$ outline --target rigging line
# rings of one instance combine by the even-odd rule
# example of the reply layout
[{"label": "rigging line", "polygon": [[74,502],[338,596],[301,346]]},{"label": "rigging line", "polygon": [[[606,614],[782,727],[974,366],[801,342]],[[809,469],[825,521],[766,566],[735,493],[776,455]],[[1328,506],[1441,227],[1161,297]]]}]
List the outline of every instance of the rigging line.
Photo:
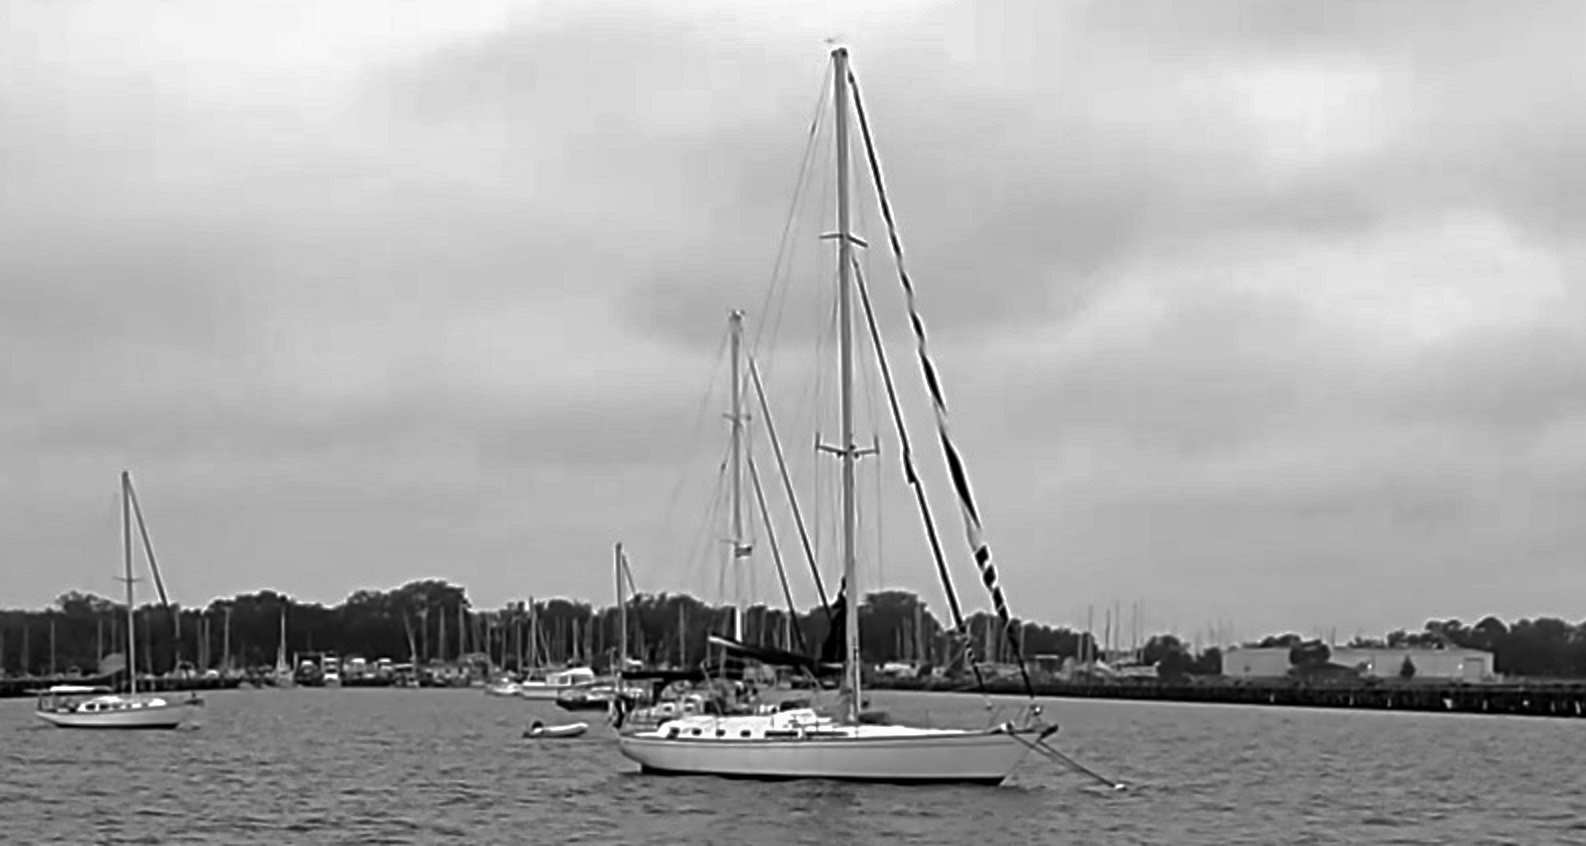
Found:
[{"label": "rigging line", "polygon": [[626,581],[626,586],[628,590],[628,597],[636,601],[641,595],[637,590],[633,577],[626,548],[623,548],[620,560],[621,569]]},{"label": "rigging line", "polygon": [[[914,493],[931,551],[956,629],[960,637],[968,636],[969,631],[956,590],[946,563],[938,530],[925,493],[922,481],[914,464],[912,445],[902,414],[891,369],[888,363],[869,295],[867,281],[856,265],[856,286],[879,363],[888,400],[900,445],[900,463],[906,482]],[[969,660],[979,692],[989,696],[978,664]]]},{"label": "rigging line", "polygon": [[[822,561],[841,557],[839,538],[834,527],[841,525],[839,484],[838,474],[822,470],[830,466],[820,459],[818,447],[827,399],[823,385],[831,383],[828,371],[821,366],[826,354],[837,341],[839,314],[839,303],[834,296],[830,301],[824,328],[816,333],[817,345],[813,371],[815,391],[808,406],[815,438],[815,447],[810,454],[810,485],[812,492],[812,509],[817,555]],[[837,269],[831,269],[825,289],[835,290],[837,286]]]},{"label": "rigging line", "polygon": [[[1006,627],[1011,621],[1011,614],[997,577],[989,546],[984,540],[981,519],[973,498],[963,461],[949,435],[947,408],[937,373],[928,352],[924,324],[915,304],[915,290],[904,263],[901,241],[886,190],[871,130],[863,105],[856,77],[850,67],[847,82],[851,91],[877,198],[888,232],[888,236],[900,282],[904,289],[910,320],[916,339],[916,351],[924,379],[930,392],[936,419],[938,440],[959,500],[967,539],[985,586],[991,594],[994,608]],[[1010,640],[1020,671],[1026,693],[1032,700],[1035,695],[1021,648]]]},{"label": "rigging line", "polygon": [[695,530],[694,539],[684,551],[693,566],[689,569],[687,577],[690,581],[698,571],[700,561],[706,557],[702,552],[712,545],[706,541],[712,534],[725,492],[725,479],[728,462],[725,452],[731,449],[729,445],[724,448],[724,454],[718,465],[718,472],[708,505],[701,517],[701,521]]},{"label": "rigging line", "polygon": [[[822,419],[827,409],[825,391],[831,380],[829,372],[822,365],[836,340],[838,317],[838,304],[836,298],[831,298],[823,323],[820,312],[820,301],[817,297],[817,311],[815,324],[822,327],[815,333],[814,362],[799,408],[809,415],[810,428],[818,438],[820,430],[826,421]],[[836,288],[835,272],[823,287]],[[820,463],[813,465],[818,468]]]},{"label": "rigging line", "polygon": [[[115,545],[119,546],[121,542],[121,507],[122,495],[119,490],[112,494],[107,494],[107,501],[112,510],[110,515],[112,521],[109,525],[113,530],[112,536],[115,540]],[[124,578],[122,574],[122,562],[116,561],[118,566],[114,569],[110,578],[114,581],[120,582]],[[95,543],[95,552],[97,552],[98,543]]]},{"label": "rigging line", "polygon": [[[744,561],[734,560],[734,565],[744,586],[743,595],[746,610],[745,615],[745,633],[749,631],[749,623],[754,617],[753,607],[763,604],[759,590],[759,567],[745,565],[754,561],[752,556]],[[743,472],[751,461],[754,442],[752,416],[746,407],[741,410],[744,417],[742,428],[742,465],[739,471]],[[756,521],[749,512],[750,506],[745,503],[743,524],[744,538],[752,550],[759,545],[759,535]],[[747,392],[747,375],[740,374],[739,386],[742,392]],[[763,613],[760,625],[763,633]],[[777,564],[780,568],[780,559]]]},{"label": "rigging line", "polygon": [[[730,634],[733,620],[737,613],[738,571],[733,554],[731,534],[730,490],[727,483],[733,446],[729,438],[724,445],[719,486],[716,500],[713,506],[705,549],[719,549],[721,557],[716,565],[718,569],[718,587],[716,595],[716,606],[727,628],[724,634]],[[711,560],[709,554],[702,556],[702,560]]]},{"label": "rigging line", "polygon": [[1064,765],[1080,774],[1091,778],[1113,790],[1127,790],[1127,784],[1107,778],[1078,762],[1045,742],[1044,738],[1056,728],[1052,727],[1043,732],[1041,737],[1033,741],[1016,734],[1010,735],[1035,752]]},{"label": "rigging line", "polygon": [[880,450],[879,433],[876,433],[873,444],[874,452],[872,456],[875,469],[876,490],[877,494],[875,517],[877,569],[878,578],[884,587],[885,583],[884,569],[885,565],[885,553],[884,540],[885,534],[883,517],[885,508],[883,502],[884,487],[882,472],[882,460]]},{"label": "rigging line", "polygon": [[180,623],[175,611],[171,607],[144,519],[135,489],[132,485],[129,476],[127,490],[142,542],[146,559],[150,566],[162,605],[172,618],[178,637],[180,632]]},{"label": "rigging line", "polygon": [[[883,541],[884,523],[882,516],[884,508],[883,489],[880,473],[879,423],[881,416],[878,412],[876,376],[868,366],[858,366],[864,411],[872,431],[876,476],[876,498],[873,520],[874,525],[875,583],[878,590],[886,585],[884,546]],[[869,223],[864,202],[855,201],[853,205],[857,231],[866,232]],[[862,275],[863,262],[868,257],[866,251],[856,250],[851,253],[851,260],[857,275]],[[864,353],[862,346],[856,349],[856,357],[862,357]],[[878,356],[875,362],[879,370],[880,361]]]},{"label": "rigging line", "polygon": [[[804,150],[794,185],[793,195],[783,227],[771,274],[771,279],[762,303],[761,313],[770,316],[774,313],[770,310],[772,297],[780,287],[779,281],[783,263],[806,184],[808,170],[817,149],[818,131],[822,124],[831,87],[825,83],[829,76],[828,70],[833,60],[829,59],[823,68],[816,107],[811,119]],[[767,323],[760,323],[751,341],[750,350],[758,349],[762,334],[766,331]],[[780,323],[780,306],[775,313],[776,317],[770,324],[770,332],[773,341]]]},{"label": "rigging line", "polygon": [[[715,393],[718,374],[723,364],[730,337],[729,333],[721,333],[711,368],[710,366],[707,380],[694,416],[694,421],[686,442],[693,443],[698,439],[705,417],[705,411]],[[689,477],[686,465],[684,469],[680,472],[670,494],[661,525],[670,527],[678,505],[682,498],[680,494]]]},{"label": "rigging line", "polygon": [[755,356],[752,352],[747,355],[747,367],[763,417],[768,439],[772,446],[786,495],[789,501],[804,552],[815,582],[823,609],[830,615],[830,604],[821,578],[816,559],[792,483],[788,473],[784,454],[779,440]]},{"label": "rigging line", "polygon": [[814,111],[811,116],[809,129],[794,186],[793,195],[784,224],[765,297],[762,304],[762,313],[771,318],[759,326],[750,343],[750,349],[762,349],[762,340],[774,341],[780,327],[789,288],[786,282],[793,277],[798,254],[789,250],[799,239],[795,235],[803,209],[807,208],[811,185],[809,173],[817,152],[824,146],[821,142],[825,125],[826,102],[831,90],[825,82],[828,75],[823,67]]},{"label": "rigging line", "polygon": [[[826,338],[824,332],[817,330],[813,340],[813,366],[809,368],[805,388],[796,409],[795,431],[812,433],[815,443],[819,442],[820,434],[825,422],[823,408],[825,373],[821,365],[825,358]],[[822,524],[820,479],[821,462],[817,460],[818,453],[812,450],[807,455],[800,450],[799,481],[808,481],[812,524],[818,558],[824,560],[825,549],[822,545]],[[812,325],[822,326],[818,316]]]}]

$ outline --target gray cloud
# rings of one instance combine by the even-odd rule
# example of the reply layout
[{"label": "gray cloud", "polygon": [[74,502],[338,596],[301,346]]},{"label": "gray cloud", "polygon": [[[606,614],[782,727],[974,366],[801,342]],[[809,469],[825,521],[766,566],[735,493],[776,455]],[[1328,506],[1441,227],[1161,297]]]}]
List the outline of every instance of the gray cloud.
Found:
[{"label": "gray cloud", "polygon": [[[719,455],[721,391],[700,397],[729,306],[778,324],[770,368],[779,422],[806,482],[811,428],[830,428],[830,399],[810,400],[829,293],[829,183],[809,182],[780,295],[764,300],[823,66],[821,36],[846,29],[955,416],[1006,579],[1027,614],[1071,617],[1083,603],[1137,595],[1184,627],[1233,615],[1244,629],[1412,624],[1419,615],[1553,612],[1586,539],[1567,517],[1586,494],[1586,385],[1578,374],[1586,305],[1586,115],[1579,4],[1339,3],[1061,5],[1022,2],[748,18],[624,4],[490,20],[435,11],[379,34],[337,12],[271,47],[279,19],[249,12],[236,22],[164,19],[167,42],[139,39],[137,15],[98,28],[49,6],[30,9],[0,43],[0,400],[9,544],[26,563],[0,576],[0,592],[34,603],[98,574],[108,542],[93,521],[116,470],[131,464],[193,598],[261,584],[329,600],[356,587],[433,573],[465,580],[489,603],[532,591],[605,595],[594,566],[614,538],[631,538],[654,586],[708,590],[687,548]],[[870,280],[915,422],[926,423],[875,208],[864,205]],[[935,594],[905,499],[888,503],[886,577]],[[1411,596],[1395,580],[1436,572],[1446,580]],[[1479,586],[1500,565],[1505,584]]]}]

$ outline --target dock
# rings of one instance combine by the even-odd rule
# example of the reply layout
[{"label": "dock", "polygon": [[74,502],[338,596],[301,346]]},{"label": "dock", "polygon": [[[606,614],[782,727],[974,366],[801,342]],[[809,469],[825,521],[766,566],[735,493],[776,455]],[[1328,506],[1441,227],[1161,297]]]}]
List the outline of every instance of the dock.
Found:
[{"label": "dock", "polygon": [[[1291,680],[1229,682],[1212,680],[1180,681],[1134,680],[1110,682],[1070,682],[1047,678],[1031,680],[1038,698],[1096,699],[1307,708],[1502,715],[1562,718],[1586,718],[1586,681],[1471,684],[1433,681],[1306,684]],[[972,681],[910,678],[874,679],[872,689],[978,693]],[[1023,695],[1025,691],[1020,679],[987,679],[987,691],[999,695]]]}]

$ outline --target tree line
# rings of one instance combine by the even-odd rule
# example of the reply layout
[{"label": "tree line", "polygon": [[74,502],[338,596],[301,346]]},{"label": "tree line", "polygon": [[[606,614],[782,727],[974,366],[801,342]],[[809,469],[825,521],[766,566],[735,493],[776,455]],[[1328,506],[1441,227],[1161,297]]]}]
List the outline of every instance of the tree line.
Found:
[{"label": "tree line", "polygon": [[[421,663],[481,660],[506,669],[572,663],[608,666],[620,652],[622,610],[564,598],[510,603],[500,608],[476,608],[462,586],[427,578],[382,591],[360,589],[335,606],[303,602],[271,589],[217,600],[202,608],[144,604],[135,610],[138,671],[164,674],[175,669],[267,668],[276,663],[283,636],[287,661],[319,653]],[[1045,665],[1097,656],[1099,644],[1089,633],[1022,620],[1006,633],[994,616],[982,611],[966,619],[967,637],[958,637],[912,592],[889,590],[866,594],[859,610],[861,644],[865,661],[963,669],[965,662],[1011,662],[1015,649]],[[126,654],[126,606],[95,594],[72,591],[44,610],[0,610],[0,673],[13,675],[96,674],[107,656]],[[1428,622],[1423,632],[1393,632],[1379,641],[1358,640],[1355,645],[1461,646],[1494,651],[1498,672],[1531,676],[1586,676],[1586,628],[1547,618],[1507,624],[1490,617],[1469,628],[1456,620]],[[710,635],[735,635],[733,608],[710,605],[686,594],[638,594],[626,603],[626,654],[651,666],[692,666],[706,659]],[[787,610],[759,605],[746,609],[741,629],[745,641],[814,655],[831,627],[822,607],[790,616]],[[1220,655],[1216,647],[1197,652],[1173,634],[1158,634],[1144,642],[1137,658],[1167,676],[1220,673]],[[1249,645],[1290,645],[1301,640],[1297,635],[1277,635]]]},{"label": "tree line", "polygon": [[[303,602],[271,589],[217,600],[202,608],[143,604],[134,611],[138,671],[161,674],[177,669],[265,668],[274,666],[283,645],[288,662],[321,653],[419,663],[484,660],[503,669],[573,663],[608,666],[619,654],[622,610],[564,598],[511,603],[501,608],[476,608],[462,586],[429,578],[384,591],[359,590],[335,606]],[[1070,629],[1023,622],[1008,637],[994,617],[983,612],[967,618],[968,638],[957,637],[916,595],[900,590],[867,594],[858,612],[864,660],[876,663],[903,661],[926,666],[962,666],[967,652],[971,661],[1011,661],[1015,643],[1026,653],[1068,658],[1097,652],[1093,639]],[[50,609],[0,611],[0,672],[12,675],[96,674],[106,658],[127,652],[126,606],[98,595],[73,591],[59,596]],[[627,655],[652,666],[693,666],[706,659],[710,635],[735,636],[734,608],[710,605],[684,593],[638,594],[626,603]],[[787,610],[758,605],[745,609],[741,633],[744,641],[814,655],[831,627],[822,607],[791,616]]]}]

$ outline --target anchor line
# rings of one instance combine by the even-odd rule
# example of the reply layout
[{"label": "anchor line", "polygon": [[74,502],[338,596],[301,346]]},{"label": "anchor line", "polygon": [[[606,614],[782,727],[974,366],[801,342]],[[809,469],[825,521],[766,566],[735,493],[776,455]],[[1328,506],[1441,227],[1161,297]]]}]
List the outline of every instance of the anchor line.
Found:
[{"label": "anchor line", "polygon": [[1087,767],[1046,743],[1045,738],[1056,731],[1056,726],[1044,730],[1039,738],[1033,741],[1016,734],[1011,735],[1017,740],[1044,757],[1057,762],[1114,790],[1127,790],[1127,784],[1110,779]]}]

